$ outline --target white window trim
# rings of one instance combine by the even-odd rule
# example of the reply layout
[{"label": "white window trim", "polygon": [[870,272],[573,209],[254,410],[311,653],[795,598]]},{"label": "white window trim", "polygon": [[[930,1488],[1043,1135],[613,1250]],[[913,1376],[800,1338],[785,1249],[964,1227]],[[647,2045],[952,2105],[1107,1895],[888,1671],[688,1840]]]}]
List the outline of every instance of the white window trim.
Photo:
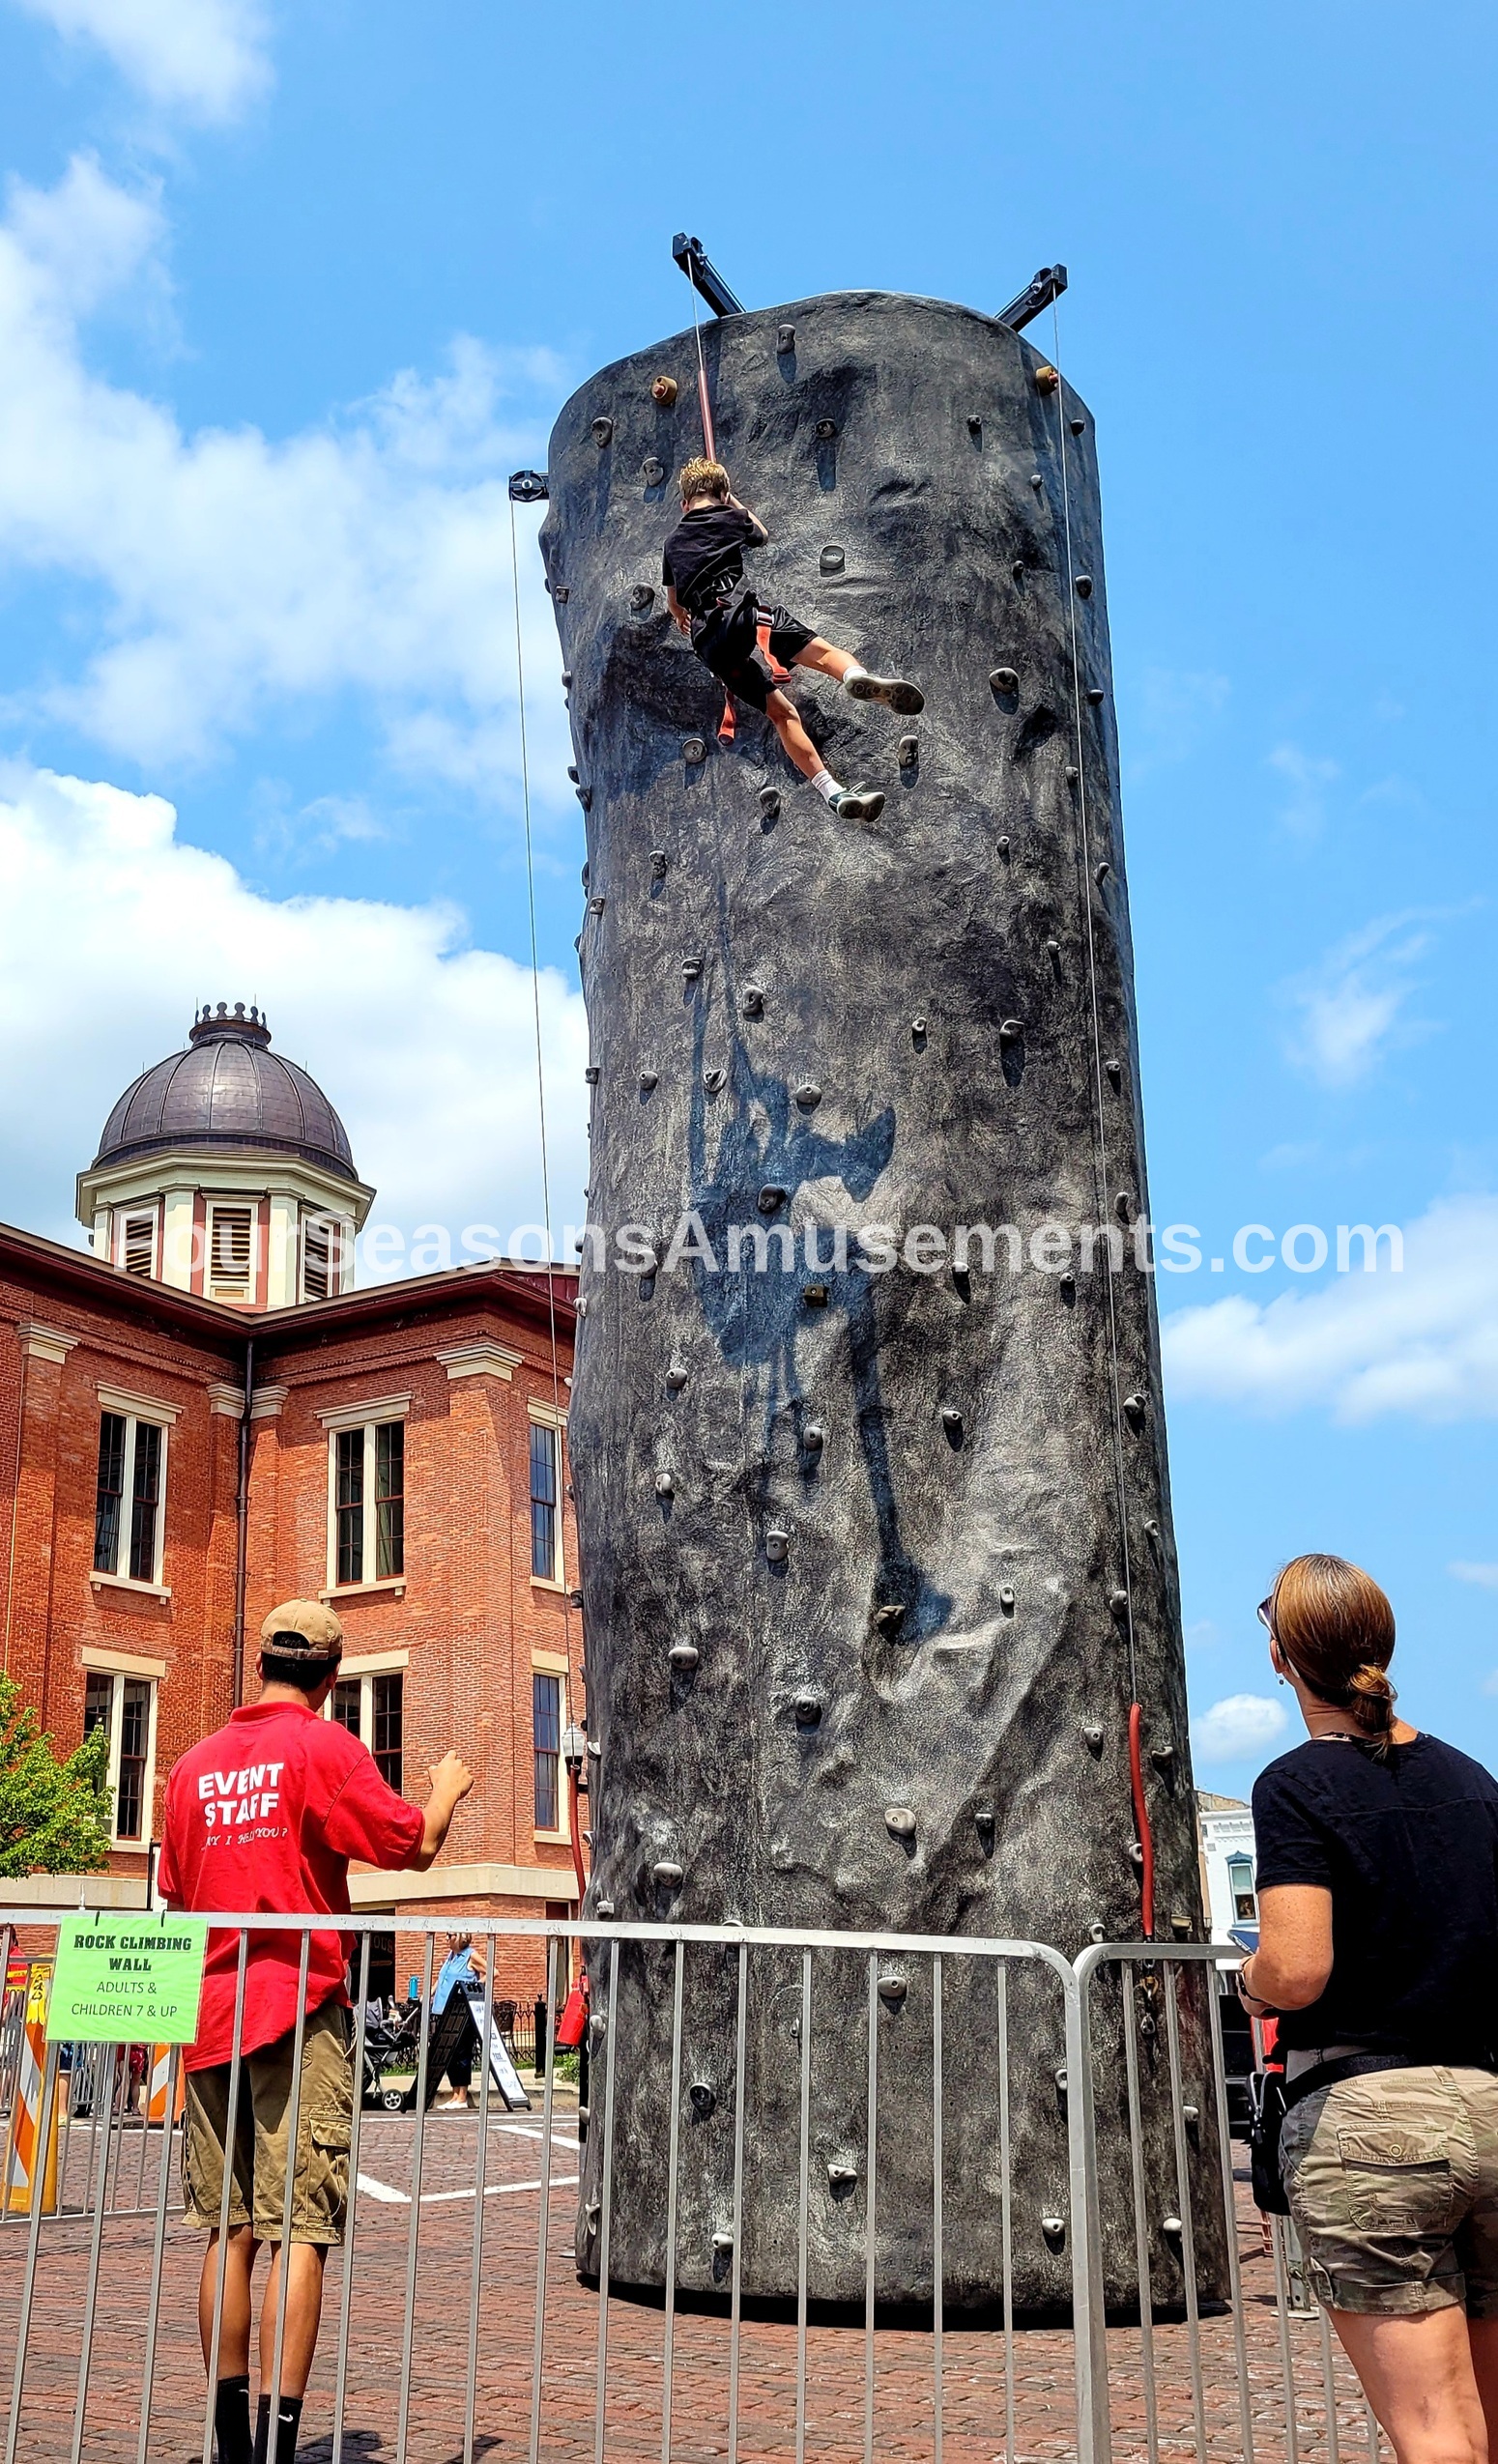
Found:
[{"label": "white window trim", "polygon": [[[172,1425],[178,1416],[174,1407],[137,1408],[143,1399],[130,1397],[102,1387],[99,1390],[101,1412],[125,1418],[127,1426],[115,1563],[112,1567],[91,1568],[91,1581],[97,1588],[119,1588],[165,1598],[172,1596],[162,1582]],[[159,1427],[161,1441],[153,1564],[150,1578],[135,1578],[121,1569],[129,1563],[130,1510],[133,1500],[134,1464],[137,1430],[143,1424]]]},{"label": "white window trim", "polygon": [[[110,1832],[112,1844],[129,1851],[147,1852],[154,1834],[154,1798],[156,1776],[158,1679],[146,1676],[139,1670],[118,1669],[109,1670],[95,1669],[96,1674],[108,1674],[111,1685],[110,1712],[108,1722],[110,1749],[106,1783],[111,1792]],[[122,1838],[117,1827],[119,1779],[123,1740],[123,1684],[135,1677],[149,1685],[149,1699],[141,1829],[138,1836]]]},{"label": "white window trim", "polygon": [[567,1425],[567,1412],[550,1403],[529,1396],[527,1406],[529,1420],[538,1425],[549,1426],[564,1432]]},{"label": "white window trim", "polygon": [[344,1655],[340,1661],[338,1675],[340,1678],[401,1673],[408,1669],[410,1662],[409,1648],[399,1647],[389,1650],[365,1654]]},{"label": "white window trim", "polygon": [[[378,1676],[404,1673],[408,1655],[401,1653],[370,1655],[370,1658],[390,1664],[372,1668],[366,1661],[357,1665],[348,1661],[340,1663],[335,1682],[359,1682],[360,1689],[359,1740],[373,1757],[374,1749],[374,1685]],[[321,1716],[331,1722],[333,1717],[333,1690],[330,1689],[329,1697],[322,1706]],[[404,1767],[404,1742],[401,1756]]]},{"label": "white window trim", "polygon": [[181,1416],[181,1406],[99,1382],[96,1390],[101,1411],[155,1423],[165,1428],[171,1427]]},{"label": "white window trim", "polygon": [[475,1376],[490,1376],[511,1383],[514,1369],[523,1364],[523,1355],[494,1340],[474,1340],[438,1348],[433,1357],[446,1368],[449,1382]]},{"label": "white window trim", "polygon": [[376,1429],[406,1419],[405,1411],[389,1411],[376,1408],[376,1417],[368,1419],[353,1417],[319,1415],[328,1429],[327,1590],[324,1600],[390,1590],[403,1596],[407,1578],[403,1568],[399,1575],[381,1577],[371,1574],[355,1583],[339,1583],[337,1565],[337,1442],[340,1435],[361,1427],[363,1431],[363,1563],[367,1567],[377,1563]]},{"label": "white window trim", "polygon": [[330,1432],[353,1427],[378,1420],[387,1421],[408,1418],[413,1396],[412,1391],[387,1395],[320,1411],[316,1415],[319,1421]]},{"label": "white window trim", "polygon": [[[559,1737],[565,1735],[568,1723],[569,1670],[565,1659],[541,1651],[532,1651],[533,1674],[557,1677],[559,1684]],[[564,1821],[559,1828],[547,1829],[533,1825],[533,1840],[539,1844],[570,1844],[570,1826]],[[568,1784],[565,1763],[559,1748],[557,1756],[559,1811],[565,1817],[568,1802],[567,1791]],[[531,1764],[533,1810],[534,1803],[534,1769],[535,1752],[533,1731],[534,1712],[533,1699],[533,1732]]]},{"label": "white window trim", "polygon": [[158,1682],[166,1677],[168,1667],[166,1660],[92,1646],[83,1646],[80,1652],[81,1664],[86,1672],[118,1674]]}]

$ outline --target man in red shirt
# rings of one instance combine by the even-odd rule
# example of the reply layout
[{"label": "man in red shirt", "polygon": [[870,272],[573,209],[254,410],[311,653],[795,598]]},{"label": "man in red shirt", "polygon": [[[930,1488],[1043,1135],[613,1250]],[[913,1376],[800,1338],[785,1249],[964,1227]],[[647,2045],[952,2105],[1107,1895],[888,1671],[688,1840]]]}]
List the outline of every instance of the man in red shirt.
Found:
[{"label": "man in red shirt", "polygon": [[[353,2092],[345,1974],[353,1938],[333,1929],[309,1935],[295,2173],[289,2230],[284,2213],[302,1934],[248,1932],[240,2037],[241,2064],[236,2112],[228,2112],[242,1937],[230,1928],[210,1934],[197,2041],[187,2051],[183,2175],[187,2218],[210,2234],[200,2281],[199,2320],[206,2364],[212,2348],[225,2150],[230,2149],[231,2184],[216,2409],[219,2464],[267,2464],[282,2239],[289,2240],[287,2303],[274,2464],[293,2464],[302,2403],[318,2337],[326,2249],[343,2241]],[[423,1871],[433,1863],[474,1775],[453,1751],[431,1768],[428,1805],[419,1811],[384,1783],[367,1749],[341,1725],[319,1716],[335,1681],[344,1641],[339,1620],[318,1602],[286,1601],[262,1625],[261,1698],[176,1762],[169,1780],[158,1882],[171,1907],[242,1913],[348,1914],[350,1858],[388,1870]],[[261,2242],[276,2245],[259,2324],[261,2396],[252,2446],[248,2406],[252,2273]]]}]

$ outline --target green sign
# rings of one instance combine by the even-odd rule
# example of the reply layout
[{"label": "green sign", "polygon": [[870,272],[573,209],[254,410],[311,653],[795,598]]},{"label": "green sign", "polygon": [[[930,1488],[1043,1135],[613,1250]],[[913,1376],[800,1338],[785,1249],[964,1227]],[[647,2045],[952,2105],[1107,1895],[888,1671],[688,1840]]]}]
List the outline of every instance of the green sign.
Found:
[{"label": "green sign", "polygon": [[209,1925],[205,1919],[166,1913],[140,1915],[103,1912],[68,1917],[60,1926],[47,2023],[47,2041],[187,2045],[195,2040]]}]

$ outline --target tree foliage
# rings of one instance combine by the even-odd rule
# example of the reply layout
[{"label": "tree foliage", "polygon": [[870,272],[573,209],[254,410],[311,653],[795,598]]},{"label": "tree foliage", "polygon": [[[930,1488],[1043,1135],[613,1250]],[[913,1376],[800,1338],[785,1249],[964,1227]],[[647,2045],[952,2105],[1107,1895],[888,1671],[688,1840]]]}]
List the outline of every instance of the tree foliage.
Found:
[{"label": "tree foliage", "polygon": [[105,1869],[111,1843],[111,1804],[107,1779],[109,1741],[106,1728],[97,1727],[66,1761],[59,1761],[35,1710],[24,1703],[14,1678],[0,1675],[0,1877],[14,1878],[36,1872],[78,1874]]}]

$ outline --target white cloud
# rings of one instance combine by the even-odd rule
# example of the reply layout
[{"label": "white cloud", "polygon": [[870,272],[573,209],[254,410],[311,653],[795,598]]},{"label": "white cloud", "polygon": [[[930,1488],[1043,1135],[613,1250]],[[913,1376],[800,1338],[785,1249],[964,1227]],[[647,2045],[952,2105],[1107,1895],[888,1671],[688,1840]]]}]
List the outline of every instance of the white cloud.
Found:
[{"label": "white cloud", "polygon": [[1300,1017],[1287,1045],[1290,1056],[1323,1086],[1340,1091],[1368,1077],[1393,1043],[1407,1043],[1431,1030],[1426,1023],[1407,1021],[1400,1016],[1414,988],[1411,971],[1432,945],[1427,917],[1411,911],[1375,920],[1336,946],[1313,971],[1281,988]]},{"label": "white cloud", "polygon": [[1340,775],[1340,766],[1335,760],[1311,756],[1293,744],[1285,743],[1275,748],[1268,758],[1269,765],[1286,782],[1287,793],[1279,817],[1294,836],[1309,840],[1318,836],[1325,818],[1325,791]]},{"label": "white cloud", "polygon": [[[99,621],[82,673],[11,702],[14,718],[48,708],[142,764],[204,757],[270,713],[353,692],[371,707],[395,757],[413,771],[492,789],[518,777],[507,473],[539,451],[536,409],[557,392],[558,369],[543,352],[501,354],[460,337],[436,379],[406,372],[338,420],[277,442],[251,427],[183,432],[165,407],[91,375],[82,356],[77,322],[109,292],[152,276],[162,225],[154,200],[126,192],[83,158],[52,192],[15,186],[0,235],[0,554],[36,574],[77,579],[97,594]],[[554,622],[523,525],[521,569],[538,784],[564,802],[565,731]]]},{"label": "white cloud", "polygon": [[[276,1046],[310,1069],[345,1120],[360,1175],[380,1188],[375,1218],[410,1232],[425,1221],[448,1225],[456,1263],[465,1225],[491,1224],[506,1239],[514,1224],[541,1218],[531,972],[500,954],[462,947],[462,919],[453,910],[331,898],[267,900],[248,887],[227,860],[181,842],[170,804],[105,786],[14,768],[0,773],[0,870],[9,890],[0,916],[0,1144],[8,1174],[0,1208],[6,1218],[68,1241],[82,1238],[72,1218],[72,1174],[92,1157],[108,1109],[132,1075],[183,1043],[195,1007],[205,998],[256,1001],[269,1013]],[[584,1178],[586,1030],[581,998],[553,969],[540,976],[555,1234],[578,1213]]]},{"label": "white cloud", "polygon": [[121,74],[156,103],[209,123],[231,119],[264,91],[269,81],[266,12],[260,0],[20,0],[20,5],[70,39],[92,40],[103,49]]},{"label": "white cloud", "polygon": [[1192,1725],[1193,1757],[1205,1764],[1233,1762],[1261,1756],[1278,1740],[1286,1727],[1286,1714],[1281,1704],[1273,1698],[1241,1693],[1220,1701]]},{"label": "white cloud", "polygon": [[1462,1582],[1482,1588],[1498,1590],[1498,1563],[1476,1561],[1455,1561],[1449,1563],[1447,1570],[1453,1577]]},{"label": "white cloud", "polygon": [[1348,1424],[1397,1412],[1429,1422],[1498,1417],[1498,1196],[1473,1195],[1438,1200],[1404,1231],[1402,1272],[1391,1272],[1384,1244],[1377,1273],[1362,1271],[1362,1244],[1351,1244],[1352,1269],[1305,1293],[1291,1291],[1261,1304],[1242,1295],[1170,1313],[1163,1323],[1163,1345],[1170,1399],[1224,1402],[1271,1417],[1318,1406]]}]

